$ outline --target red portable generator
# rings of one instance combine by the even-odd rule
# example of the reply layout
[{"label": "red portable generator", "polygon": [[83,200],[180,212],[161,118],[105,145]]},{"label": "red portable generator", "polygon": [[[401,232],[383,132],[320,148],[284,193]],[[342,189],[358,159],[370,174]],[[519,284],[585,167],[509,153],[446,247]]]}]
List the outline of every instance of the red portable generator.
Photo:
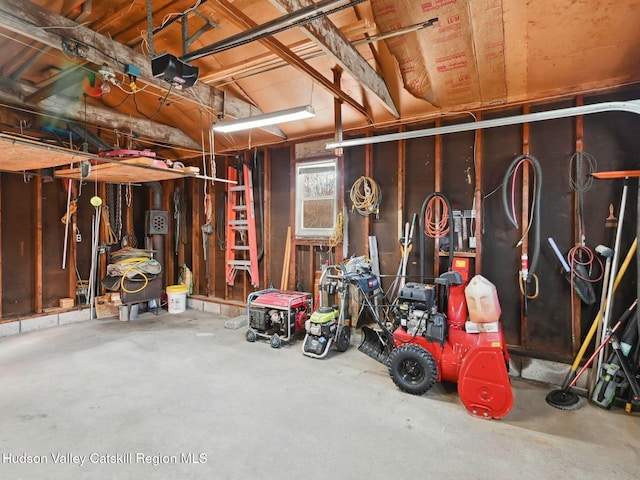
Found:
[{"label": "red portable generator", "polygon": [[289,341],[298,332],[305,331],[305,322],[309,317],[313,309],[312,293],[279,290],[272,288],[252,293],[247,298],[247,317],[249,321],[249,327],[246,333],[246,340],[253,343],[258,337],[267,338],[273,348],[279,348],[282,341]]}]

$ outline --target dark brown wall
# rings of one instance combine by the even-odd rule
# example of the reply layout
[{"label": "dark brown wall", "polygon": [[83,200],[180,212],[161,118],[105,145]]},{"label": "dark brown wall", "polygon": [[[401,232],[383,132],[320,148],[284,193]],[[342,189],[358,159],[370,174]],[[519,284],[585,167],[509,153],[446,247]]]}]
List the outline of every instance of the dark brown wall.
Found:
[{"label": "dark brown wall", "polygon": [[[59,299],[69,296],[69,270],[71,264],[68,254],[67,258],[66,269],[62,270],[62,261],[63,257],[65,225],[60,221],[66,210],[67,196],[61,180],[55,180],[42,183],[42,237],[43,245],[48,253],[42,257],[43,269],[42,291],[43,299],[43,308],[59,307]],[[70,234],[68,242],[74,241]]]},{"label": "dark brown wall", "polygon": [[270,192],[271,211],[266,213],[270,219],[270,237],[265,239],[265,245],[269,246],[262,263],[270,262],[271,277],[266,282],[279,288],[282,276],[287,230],[290,224],[290,211],[291,179],[290,172],[290,147],[270,149],[270,163],[265,167],[270,169],[270,184],[265,186]]},{"label": "dark brown wall", "polygon": [[[527,302],[526,317],[518,284],[521,250],[515,246],[521,234],[509,224],[502,204],[501,185],[506,168],[523,150],[524,126],[518,125],[482,130],[479,154],[481,160],[482,234],[482,274],[496,284],[503,312],[502,320],[508,344],[533,354],[570,358],[575,347],[571,329],[571,288],[560,273],[546,240],[552,236],[565,254],[575,243],[575,194],[569,186],[569,162],[576,149],[576,118],[569,118],[529,124],[529,152],[539,160],[543,171],[542,184],[540,251],[536,274],[539,279],[540,296]],[[412,139],[404,142],[404,206],[398,203],[399,157],[398,141],[345,149],[343,180],[349,239],[347,256],[364,254],[368,248],[367,235],[376,235],[382,275],[395,275],[400,259],[399,226],[420,211],[424,199],[436,189],[436,144],[441,141],[441,192],[446,195],[454,208],[471,209],[474,192],[474,133],[466,133]],[[3,173],[1,179],[2,194],[3,316],[31,313],[35,307],[35,179],[25,184],[21,175]],[[261,273],[268,267],[267,285],[280,285],[287,228],[291,220],[291,146],[269,148],[265,167],[269,200],[266,223],[271,236],[265,239],[265,257],[260,265]],[[624,113],[601,113],[584,116],[584,150],[595,157],[599,171],[639,168],[640,138],[637,134],[638,116]],[[43,308],[55,304],[57,297],[67,295],[61,281],[65,275],[60,268],[63,229],[59,219],[64,214],[66,199],[60,181],[43,184]],[[592,249],[600,243],[613,247],[615,230],[604,226],[609,204],[613,204],[618,218],[622,184],[621,180],[596,180],[584,195],[586,235],[586,245]],[[194,274],[200,295],[205,294],[204,263],[195,258],[201,254],[202,190],[200,181],[186,180],[183,185],[187,198],[189,242],[181,257],[190,266],[195,265]],[[379,218],[366,218],[350,211],[349,189],[358,178],[368,173],[382,187],[383,199]],[[83,241],[78,246],[78,270],[83,278],[88,277],[90,228],[92,207],[87,203],[94,188],[91,184],[83,187],[78,216]],[[621,257],[625,254],[636,234],[637,218],[637,179],[630,184],[621,240]],[[229,293],[224,285],[224,253],[216,248],[213,289],[208,295],[244,301],[248,289],[246,283]],[[303,279],[305,290],[311,290],[309,266],[323,260],[323,252],[314,247],[300,250],[296,272],[291,272],[290,286]],[[636,265],[633,261],[616,295],[614,306],[614,319],[636,296]],[[139,240],[143,240],[144,211],[148,208],[146,189],[136,188],[134,198]],[[586,98],[584,104],[638,98],[640,90]],[[419,229],[417,225],[408,270],[409,275],[419,274]],[[596,307],[582,305],[578,338],[583,337],[595,314]],[[433,240],[426,239],[425,272],[434,272]],[[530,107],[532,112],[574,106],[574,100]],[[482,115],[484,119],[521,114],[520,108]],[[442,120],[443,125],[472,121],[470,116],[462,114],[459,118]],[[220,187],[215,190],[216,206],[225,188]],[[434,122],[409,127],[415,129],[434,127]],[[536,242],[531,231],[529,257]],[[600,284],[595,284],[595,297],[600,298]],[[218,175],[227,168],[221,160]],[[400,208],[405,218],[397,219]],[[372,153],[367,161],[367,147]]]},{"label": "dark brown wall", "polygon": [[[396,274],[400,259],[399,243],[400,233],[398,227],[398,142],[388,142],[375,145],[373,152],[373,167],[371,176],[378,184],[382,192],[382,198],[379,216],[371,215],[371,235],[376,237],[377,241],[380,272],[386,274]],[[383,277],[382,285],[386,290],[391,284],[393,279]],[[365,242],[359,250],[363,255],[367,251],[368,239],[365,237]]]},{"label": "dark brown wall", "polygon": [[[411,222],[414,213],[418,216],[414,230],[413,243],[409,257],[407,274],[414,277],[409,277],[406,281],[417,281],[420,274],[420,256],[419,233],[423,224],[420,218],[422,206],[427,196],[435,191],[435,136],[412,139],[406,141],[405,180],[405,222]],[[428,241],[424,243],[425,273],[430,276],[433,271],[433,261],[434,241]],[[433,128],[435,124],[425,124],[418,128]]]},{"label": "dark brown wall", "polygon": [[[576,118],[569,118],[529,124],[529,152],[539,160],[542,170],[542,197],[539,212],[541,223],[539,241],[529,232],[529,256],[531,261],[535,248],[539,249],[536,273],[539,284],[539,296],[526,302],[526,313],[518,281],[521,250],[516,245],[522,233],[509,224],[503,207],[501,186],[506,169],[515,158],[523,153],[523,125],[517,125],[483,130],[480,155],[483,167],[481,174],[483,222],[476,227],[483,231],[482,274],[496,284],[501,301],[505,334],[510,345],[532,352],[559,357],[569,358],[590,325],[597,311],[597,305],[581,305],[579,332],[572,334],[571,286],[560,273],[547,241],[548,236],[554,238],[565,254],[573,247],[576,224],[574,204],[576,194],[569,186],[569,162],[576,149]],[[371,219],[370,232],[377,237],[383,276],[396,273],[399,257],[397,206],[397,142],[372,145],[374,159],[372,175],[383,187],[383,203],[380,219]],[[599,171],[638,167],[634,154],[640,146],[631,126],[635,118],[630,114],[613,113],[584,116],[584,150],[596,156]],[[454,208],[471,209],[474,192],[474,133],[467,132],[442,136],[442,190]],[[435,189],[435,137],[406,140],[404,221],[410,220],[410,213],[419,212],[423,199]],[[613,246],[613,229],[604,228],[609,203],[614,203],[617,215],[622,185],[620,181],[595,181],[590,190],[584,193],[585,205],[586,245],[593,250],[598,244]],[[345,174],[347,187],[365,172],[365,146],[345,150]],[[364,251],[367,234],[364,219],[352,214],[349,218],[349,253]],[[614,313],[623,310],[635,296],[635,265],[631,266],[617,296]],[[625,254],[635,235],[636,214],[635,199],[630,195],[620,250]],[[419,269],[418,245],[419,237],[416,231],[414,250],[410,256],[409,273],[417,273]],[[531,107],[531,112],[569,107],[576,104],[570,101]],[[426,272],[433,272],[433,241],[426,239]],[[483,116],[483,119],[520,114],[523,110],[511,110]],[[600,283],[594,283],[595,297],[600,299]],[[471,121],[468,116],[442,124]],[[619,95],[600,98],[596,101],[620,99]],[[517,205],[521,204],[521,193],[516,188]],[[600,274],[596,263],[592,271],[594,277]],[[638,96],[631,92],[621,98]],[[414,127],[429,128],[434,124]],[[635,192],[635,182],[629,192]]]},{"label": "dark brown wall", "polygon": [[3,173],[1,177],[2,227],[2,316],[8,316],[34,312],[35,304],[35,231],[34,227],[35,219],[35,182],[40,180],[35,178],[25,183],[23,175],[9,174]]}]

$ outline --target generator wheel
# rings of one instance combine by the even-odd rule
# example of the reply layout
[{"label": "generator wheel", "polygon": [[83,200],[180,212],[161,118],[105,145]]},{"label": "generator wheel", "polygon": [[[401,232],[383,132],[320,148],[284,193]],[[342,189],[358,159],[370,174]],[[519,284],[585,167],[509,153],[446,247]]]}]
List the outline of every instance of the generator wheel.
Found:
[{"label": "generator wheel", "polygon": [[435,383],[437,378],[437,365],[432,355],[425,349],[418,345],[412,344],[406,344],[398,347],[393,350],[390,355],[390,363],[389,372],[392,379],[399,389],[405,392],[416,395],[421,395],[431,389]]},{"label": "generator wheel", "polygon": [[255,342],[256,338],[256,333],[252,330],[250,329],[246,331],[246,340],[249,342]]},{"label": "generator wheel", "polygon": [[270,344],[272,348],[278,348],[281,346],[281,342],[280,337],[276,334],[275,334],[271,337],[270,342]]},{"label": "generator wheel", "polygon": [[349,348],[351,337],[351,328],[348,326],[342,326],[339,331],[337,335],[336,344],[336,350],[340,352],[345,352]]}]

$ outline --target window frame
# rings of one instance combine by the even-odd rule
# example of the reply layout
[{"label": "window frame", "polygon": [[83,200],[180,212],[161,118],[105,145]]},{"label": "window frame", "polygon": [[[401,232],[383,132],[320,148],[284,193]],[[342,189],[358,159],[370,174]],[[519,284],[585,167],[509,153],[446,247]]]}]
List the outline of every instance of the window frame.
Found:
[{"label": "window frame", "polygon": [[[338,168],[338,157],[327,157],[327,158],[308,160],[297,160],[295,166],[295,234],[296,238],[311,239],[328,239],[333,235],[336,225],[336,221],[338,206],[338,177],[339,173]],[[305,169],[321,168],[323,167],[329,167],[333,169],[335,177],[334,191],[332,196],[321,196],[304,198],[304,189],[302,183]],[[302,208],[305,201],[316,200],[327,200],[332,199],[332,218],[330,227],[317,228],[307,227],[304,226],[304,209]]]}]

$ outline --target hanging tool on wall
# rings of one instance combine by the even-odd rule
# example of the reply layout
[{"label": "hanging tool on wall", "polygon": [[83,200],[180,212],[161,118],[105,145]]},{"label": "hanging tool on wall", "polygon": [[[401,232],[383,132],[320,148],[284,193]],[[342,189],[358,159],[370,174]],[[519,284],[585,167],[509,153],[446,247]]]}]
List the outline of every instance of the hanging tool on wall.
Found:
[{"label": "hanging tool on wall", "polygon": [[175,227],[174,250],[175,255],[178,257],[180,246],[187,244],[186,219],[186,203],[184,193],[178,186],[174,192],[173,198],[174,208],[174,223]]},{"label": "hanging tool on wall", "polygon": [[124,247],[129,246],[135,248],[137,245],[137,240],[135,235],[134,224],[134,211],[133,192],[131,182],[126,185],[125,197],[126,207],[126,226],[127,232],[121,239],[121,246]]},{"label": "hanging tool on wall", "polygon": [[214,232],[212,221],[212,195],[208,193],[205,187],[204,204],[205,222],[201,227],[203,247],[203,259],[205,263],[205,273],[207,293],[210,293],[210,269],[209,256],[210,247],[209,236]]},{"label": "hanging tool on wall", "polygon": [[[504,210],[510,223],[516,228],[520,228],[516,214],[516,183],[518,171],[523,165],[529,165],[533,171],[533,180],[534,186],[531,201],[531,206],[527,224],[522,226],[523,233],[515,247],[521,247],[521,269],[519,275],[519,282],[520,290],[524,300],[524,310],[526,316],[528,300],[537,298],[539,294],[538,278],[535,274],[539,257],[540,247],[540,212],[542,177],[542,170],[539,162],[533,155],[525,154],[517,157],[512,161],[505,173],[502,185],[502,194]],[[528,236],[533,224],[534,247],[530,263],[529,260],[529,245]],[[529,181],[523,175],[523,182]]]},{"label": "hanging tool on wall", "polygon": [[[210,254],[210,235],[214,232],[213,221],[213,200],[214,196],[213,189],[215,184],[213,180],[209,182],[206,179],[203,186],[203,194],[205,222],[201,227],[203,247],[203,258],[205,265],[206,288],[207,294],[211,293]],[[214,151],[214,143],[213,132],[209,130],[209,154],[207,155],[204,149],[204,133],[202,137],[203,152],[202,152],[203,172],[206,178],[209,172],[212,179],[216,178],[216,165]],[[208,190],[211,186],[211,192]]]},{"label": "hanging tool on wall", "polygon": [[121,242],[122,236],[122,231],[123,227],[122,220],[122,184],[119,183],[117,186],[115,200],[115,211],[114,215],[115,219],[114,221],[115,231],[117,237]]},{"label": "hanging tool on wall", "polygon": [[427,197],[422,204],[420,220],[420,271],[421,283],[426,281],[425,269],[426,271],[425,236],[436,239],[445,238],[448,234],[448,241],[449,263],[447,269],[452,269],[454,253],[453,226],[453,218],[451,206],[448,199],[442,194],[438,192],[434,192]]},{"label": "hanging tool on wall", "polygon": [[[67,253],[68,247],[69,225],[77,209],[77,199],[75,193],[75,185],[73,179],[64,180],[64,185],[67,191],[67,198],[66,211],[65,215],[61,218],[61,222],[65,225],[65,231],[62,264],[62,269],[66,268]],[[75,227],[75,220],[73,224]]]},{"label": "hanging tool on wall", "polygon": [[119,244],[120,240],[120,236],[118,232],[118,223],[121,223],[120,213],[118,210],[121,206],[120,199],[116,199],[116,191],[121,193],[121,189],[116,189],[116,185],[112,183],[108,183],[106,186],[106,198],[103,207],[103,221],[105,225],[106,244],[109,245]]}]

